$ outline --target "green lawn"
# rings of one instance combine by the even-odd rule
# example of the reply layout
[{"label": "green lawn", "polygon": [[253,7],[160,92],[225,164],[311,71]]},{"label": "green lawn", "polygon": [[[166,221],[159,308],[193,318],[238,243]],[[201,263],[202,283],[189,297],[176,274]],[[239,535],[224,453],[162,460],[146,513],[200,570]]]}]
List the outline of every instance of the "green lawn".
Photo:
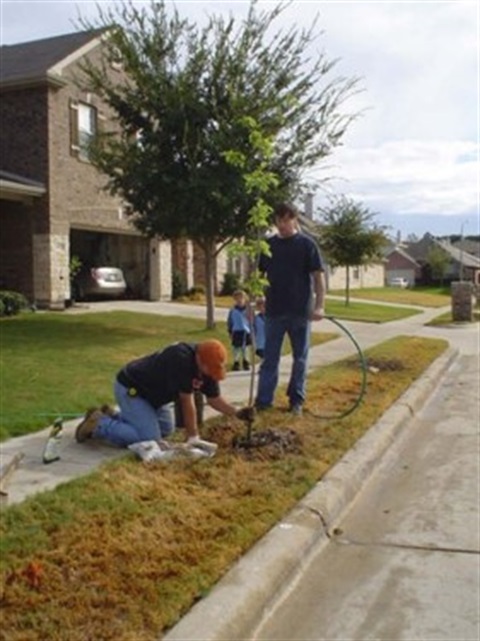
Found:
[{"label": "green lawn", "polygon": [[[351,301],[349,305],[345,305],[345,302],[333,299],[326,299],[326,314],[334,317],[340,320],[352,320],[364,322],[381,323],[397,320],[411,316],[420,312],[417,308],[397,307],[393,306],[377,305],[370,303],[355,302]],[[232,298],[228,296],[220,296],[215,299],[215,307],[224,308],[228,308],[232,306]],[[182,301],[175,302],[193,303],[200,305],[205,305],[204,297],[196,295],[193,300],[186,298]]]},{"label": "green lawn", "polygon": [[351,301],[348,306],[341,300],[326,299],[326,314],[334,317],[340,320],[348,320],[375,323],[384,323],[402,319],[420,313],[420,310],[414,308],[389,306],[371,303],[364,303],[356,301]]},{"label": "green lawn", "polygon": [[[207,331],[203,320],[135,313],[127,311],[69,315],[55,313],[25,314],[0,320],[0,370],[1,374],[0,397],[0,440],[40,429],[50,424],[56,416],[70,417],[82,415],[87,407],[113,401],[113,382],[115,374],[122,365],[132,359],[177,341],[197,342],[212,337],[219,338],[225,345],[229,344],[225,323],[218,323],[216,330]],[[326,333],[312,333],[312,344],[317,344],[335,337],[337,333],[328,327]]]},{"label": "green lawn", "polygon": [[[440,307],[450,304],[450,288],[446,287],[417,287],[404,289],[389,287],[384,287],[380,288],[374,288],[352,289],[350,292],[350,298],[358,298],[368,300],[381,301],[406,305],[417,305],[425,307]],[[345,297],[345,290],[332,290],[327,293],[333,296],[338,296]]]}]

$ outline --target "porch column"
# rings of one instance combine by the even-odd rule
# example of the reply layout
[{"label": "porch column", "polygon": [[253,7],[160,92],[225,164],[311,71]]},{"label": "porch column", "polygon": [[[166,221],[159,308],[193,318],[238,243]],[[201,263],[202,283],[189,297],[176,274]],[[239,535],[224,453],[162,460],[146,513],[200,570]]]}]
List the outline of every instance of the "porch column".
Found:
[{"label": "porch column", "polygon": [[170,301],[172,297],[172,254],[170,241],[160,241],[156,239],[151,239],[149,243],[149,266],[150,278],[149,299],[153,301]]},{"label": "porch column", "polygon": [[34,298],[35,302],[40,308],[65,309],[65,301],[70,298],[69,257],[70,252],[69,237],[68,232],[55,234],[34,234],[33,239],[33,272]]}]

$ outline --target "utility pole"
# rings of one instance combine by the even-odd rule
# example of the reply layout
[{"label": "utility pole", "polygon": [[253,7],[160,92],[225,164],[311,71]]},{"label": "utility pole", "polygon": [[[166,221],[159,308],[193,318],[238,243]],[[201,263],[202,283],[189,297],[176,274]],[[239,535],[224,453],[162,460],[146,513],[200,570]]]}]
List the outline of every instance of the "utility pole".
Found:
[{"label": "utility pole", "polygon": [[460,265],[460,281],[463,282],[464,272],[464,247],[463,243],[464,237],[464,227],[467,223],[465,220],[461,225],[461,232],[460,236],[461,244]]}]

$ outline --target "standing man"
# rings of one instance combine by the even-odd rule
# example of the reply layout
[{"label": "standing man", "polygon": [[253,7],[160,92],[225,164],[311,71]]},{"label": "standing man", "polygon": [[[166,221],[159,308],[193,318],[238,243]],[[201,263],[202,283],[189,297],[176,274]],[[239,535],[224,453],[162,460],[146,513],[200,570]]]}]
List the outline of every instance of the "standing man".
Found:
[{"label": "standing man", "polygon": [[321,320],[324,316],[325,283],[323,262],[316,244],[310,237],[298,231],[297,221],[298,213],[294,206],[283,202],[274,210],[274,220],[278,233],[267,240],[272,255],[261,254],[259,269],[267,278],[269,283],[266,292],[265,345],[264,358],[260,368],[256,402],[257,409],[261,410],[271,407],[278,382],[279,366],[282,345],[285,334],[289,337],[293,354],[293,363],[287,391],[289,402],[289,410],[296,415],[301,415],[305,397],[308,354],[310,343],[311,320]]}]

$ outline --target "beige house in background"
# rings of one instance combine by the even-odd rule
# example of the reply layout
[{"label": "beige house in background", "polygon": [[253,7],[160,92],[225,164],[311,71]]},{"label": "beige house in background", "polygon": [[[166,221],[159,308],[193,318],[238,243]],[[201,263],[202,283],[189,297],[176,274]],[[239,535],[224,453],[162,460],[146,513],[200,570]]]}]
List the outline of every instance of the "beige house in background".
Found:
[{"label": "beige house in background", "polygon": [[[367,265],[354,267],[350,267],[350,290],[371,287],[383,287],[386,282],[385,262],[383,259],[377,262]],[[313,221],[312,195],[308,194],[305,204],[304,213],[300,215],[300,227],[314,239],[321,246],[320,238],[321,232],[321,226]],[[347,272],[346,267],[331,267],[327,262],[325,277],[326,277],[327,291],[334,290],[342,290],[346,288],[346,276]]]},{"label": "beige house in background", "polygon": [[[385,284],[385,266],[383,262],[373,264],[355,267],[350,267],[350,290],[364,288],[383,287]],[[334,290],[345,289],[346,285],[346,267],[341,267],[333,268],[328,266],[326,274],[327,284],[328,290]]]}]

